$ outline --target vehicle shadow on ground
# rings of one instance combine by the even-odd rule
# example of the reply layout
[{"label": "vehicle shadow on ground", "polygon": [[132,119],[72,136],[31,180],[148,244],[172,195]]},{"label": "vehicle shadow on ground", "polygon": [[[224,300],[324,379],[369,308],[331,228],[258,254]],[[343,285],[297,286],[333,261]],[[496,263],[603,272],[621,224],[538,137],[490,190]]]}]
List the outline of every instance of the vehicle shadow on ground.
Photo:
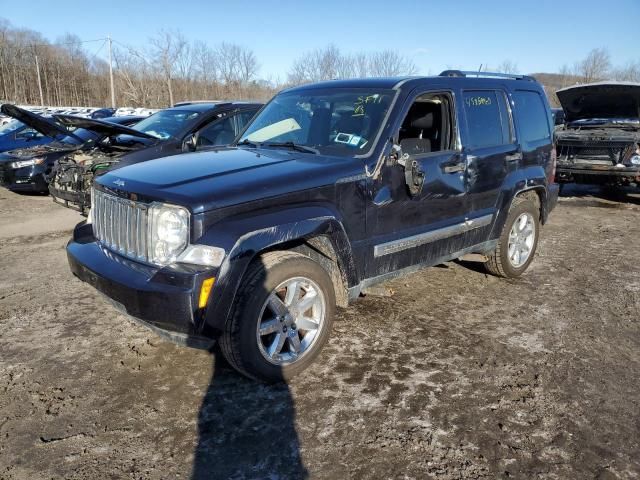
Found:
[{"label": "vehicle shadow on ground", "polygon": [[193,480],[242,478],[277,479],[305,479],[307,475],[300,456],[300,446],[295,426],[295,407],[287,384],[283,382],[273,385],[266,385],[246,378],[235,372],[216,349],[214,356],[214,365],[212,379],[203,400],[198,417],[198,442],[195,453],[192,475]]},{"label": "vehicle shadow on ground", "polygon": [[[192,475],[192,480],[211,479],[306,479],[307,475],[300,454],[300,445],[295,425],[295,406],[289,387],[279,369],[274,377],[282,379],[279,383],[267,384],[249,379],[236,372],[224,358],[218,345],[212,349],[213,359],[212,377],[198,414],[198,443],[195,451]],[[251,300],[263,304],[272,292],[257,282],[250,296]],[[265,341],[271,340],[266,336]]]}]

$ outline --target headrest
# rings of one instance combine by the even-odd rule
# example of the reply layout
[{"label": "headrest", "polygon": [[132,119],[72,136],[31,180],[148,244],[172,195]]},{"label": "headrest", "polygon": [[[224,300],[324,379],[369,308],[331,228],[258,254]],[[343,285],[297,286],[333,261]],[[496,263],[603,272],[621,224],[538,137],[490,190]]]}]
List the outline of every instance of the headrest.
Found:
[{"label": "headrest", "polygon": [[433,127],[434,117],[433,113],[429,113],[425,115],[414,119],[411,123],[411,127],[418,129],[429,129]]}]

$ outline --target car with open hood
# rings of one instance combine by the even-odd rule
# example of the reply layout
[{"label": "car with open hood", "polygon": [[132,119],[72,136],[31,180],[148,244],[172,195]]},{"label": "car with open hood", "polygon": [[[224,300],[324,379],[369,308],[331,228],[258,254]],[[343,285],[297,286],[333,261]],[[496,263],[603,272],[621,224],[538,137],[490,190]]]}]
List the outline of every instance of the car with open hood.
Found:
[{"label": "car with open hood", "polygon": [[565,126],[556,132],[556,138],[558,158],[557,171],[557,179],[561,184],[570,182],[614,186],[640,185],[640,83],[614,82],[603,82],[569,87],[556,92],[565,113]]},{"label": "car with open hood", "polygon": [[[133,135],[123,132],[108,142],[99,143],[92,149],[79,152],[71,152],[58,160],[51,177],[49,191],[56,202],[85,213],[90,205],[90,190],[95,177],[107,171],[124,166],[173,155],[231,143],[247,122],[252,118],[262,105],[258,103],[238,102],[185,102],[177,106],[160,111],[144,119],[135,126],[138,135]],[[53,115],[58,122],[69,127],[100,131],[106,126],[99,120],[63,115]]]},{"label": "car with open hood", "polygon": [[14,191],[23,191],[47,193],[49,176],[58,159],[73,152],[77,154],[89,151],[108,140],[109,136],[125,133],[135,135],[139,134],[127,126],[137,123],[142,117],[110,117],[101,122],[106,126],[102,131],[69,128],[63,125],[54,118],[45,117],[10,104],[5,104],[0,107],[0,111],[6,115],[10,116],[43,135],[52,138],[51,142],[41,145],[15,149],[0,153],[0,184]]},{"label": "car with open hood", "polygon": [[106,295],[118,309],[173,341],[210,349],[216,341],[232,366],[249,377],[276,382],[301,372],[314,361],[329,337],[336,306],[345,306],[374,284],[459,257],[483,262],[490,273],[504,277],[516,277],[524,273],[533,260],[541,230],[557,200],[552,115],[542,86],[530,76],[448,71],[433,77],[379,78],[328,81],[280,91],[251,121],[233,145],[126,166],[101,175],[94,181],[89,219],[77,226],[66,250],[70,267],[74,275]]},{"label": "car with open hood", "polygon": [[0,153],[7,151],[47,144],[55,140],[55,138],[47,136],[16,119],[12,118],[0,125]]}]

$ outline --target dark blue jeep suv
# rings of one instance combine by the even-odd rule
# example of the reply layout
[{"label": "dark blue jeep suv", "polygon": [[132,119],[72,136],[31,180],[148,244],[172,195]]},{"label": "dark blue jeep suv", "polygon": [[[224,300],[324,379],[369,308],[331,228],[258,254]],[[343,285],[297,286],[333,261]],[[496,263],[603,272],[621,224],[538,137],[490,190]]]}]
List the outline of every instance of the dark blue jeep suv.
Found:
[{"label": "dark blue jeep suv", "polygon": [[345,306],[369,286],[420,268],[467,256],[484,262],[490,273],[506,277],[520,276],[533,260],[541,228],[557,200],[558,188],[554,183],[555,155],[552,139],[553,119],[542,87],[531,77],[449,71],[432,78],[381,78],[325,82],[285,90],[273,98],[248,125],[234,146],[187,154],[129,166],[100,176],[95,182],[89,221],[78,225],[67,248],[72,273],[108,296],[122,311],[169,338],[193,346],[209,347],[217,340],[226,358],[241,373],[267,382],[294,376],[313,361],[329,337],[336,306]]}]

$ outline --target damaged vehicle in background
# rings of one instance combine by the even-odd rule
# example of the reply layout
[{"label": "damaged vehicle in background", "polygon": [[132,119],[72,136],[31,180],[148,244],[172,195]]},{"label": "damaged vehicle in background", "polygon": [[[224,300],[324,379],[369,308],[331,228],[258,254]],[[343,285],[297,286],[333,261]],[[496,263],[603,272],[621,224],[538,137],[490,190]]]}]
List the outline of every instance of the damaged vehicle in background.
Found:
[{"label": "damaged vehicle in background", "polygon": [[45,135],[15,119],[10,119],[9,121],[0,125],[0,152],[36,146],[51,143],[55,139]]},{"label": "damaged vehicle in background", "polygon": [[566,119],[565,127],[556,131],[558,159],[556,178],[559,183],[571,183],[594,184],[606,186],[640,186],[640,83],[624,83],[610,82],[574,86],[557,91],[557,95],[562,105]]},{"label": "damaged vehicle in background", "polygon": [[[55,201],[69,208],[75,209],[84,214],[90,206],[90,191],[95,177],[109,170],[123,166],[187,152],[191,152],[207,147],[225,145],[231,143],[244,126],[255,114],[262,105],[255,103],[233,102],[185,102],[177,106],[160,111],[144,119],[136,125],[137,135],[124,133],[111,140],[96,144],[92,150],[77,152],[71,152],[59,159],[51,176],[49,191]],[[57,121],[70,127],[97,130],[104,127],[104,123],[98,120],[65,115],[54,115]]]},{"label": "damaged vehicle in background", "polygon": [[[96,143],[104,139],[106,134],[93,131],[78,129],[73,131],[57,122],[54,118],[45,117],[9,104],[4,104],[0,109],[2,113],[13,118],[43,136],[52,139],[49,143],[21,148],[14,149],[0,154],[0,185],[4,186],[13,191],[43,193],[48,193],[48,177],[58,159],[71,152],[78,152],[92,149]],[[135,124],[143,117],[113,117],[105,119],[105,124],[119,128],[121,132],[136,132],[125,126]]]}]

